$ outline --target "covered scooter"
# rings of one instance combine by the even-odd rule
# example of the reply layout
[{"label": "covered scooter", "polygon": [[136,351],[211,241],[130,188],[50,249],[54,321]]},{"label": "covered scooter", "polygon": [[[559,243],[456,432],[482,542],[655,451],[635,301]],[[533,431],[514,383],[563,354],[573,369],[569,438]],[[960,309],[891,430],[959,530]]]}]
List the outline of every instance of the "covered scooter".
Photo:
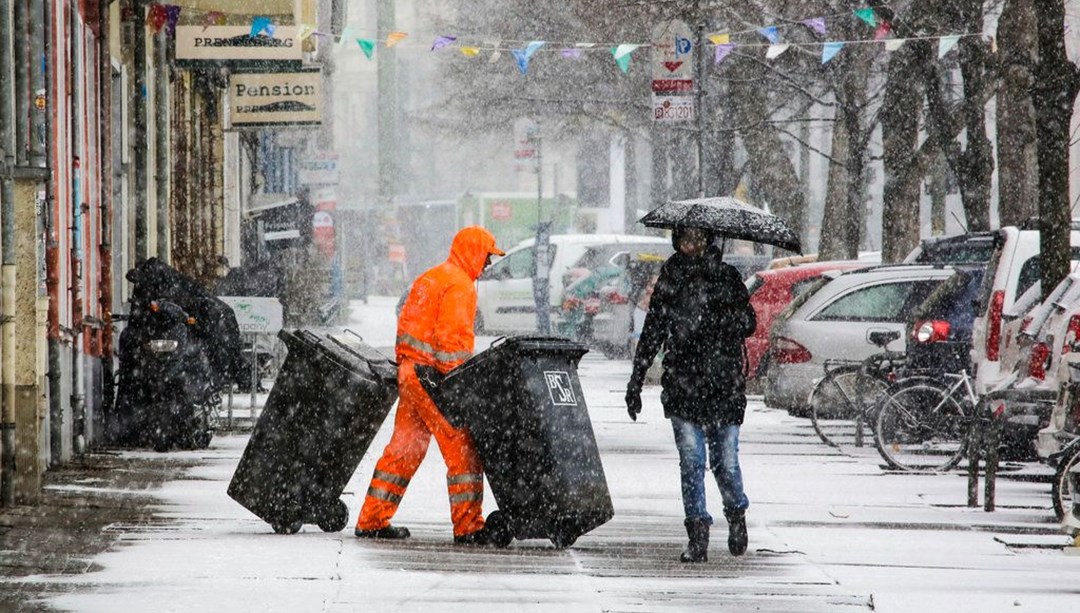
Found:
[{"label": "covered scooter", "polygon": [[239,329],[230,307],[207,292],[196,283],[156,259],[150,259],[128,273],[127,279],[135,284],[126,326],[119,338],[119,380],[115,405],[107,420],[107,433],[114,444],[130,446],[148,445],[159,451],[175,448],[206,448],[212,438],[215,418],[220,402],[220,393],[230,382],[239,360]]}]

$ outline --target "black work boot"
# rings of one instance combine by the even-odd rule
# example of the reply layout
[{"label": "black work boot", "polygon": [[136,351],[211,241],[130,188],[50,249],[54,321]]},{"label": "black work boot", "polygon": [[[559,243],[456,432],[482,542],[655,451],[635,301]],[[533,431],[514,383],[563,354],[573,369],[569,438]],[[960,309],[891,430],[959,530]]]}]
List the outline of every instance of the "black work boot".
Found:
[{"label": "black work boot", "polygon": [[686,563],[696,563],[707,562],[707,558],[711,521],[706,518],[696,518],[694,519],[686,519],[684,522],[689,539],[688,547],[681,553],[680,561]]},{"label": "black work boot", "polygon": [[475,546],[479,547],[496,546],[496,541],[494,533],[486,525],[482,528],[472,533],[462,535],[454,536],[454,543],[460,545]]},{"label": "black work boot", "polygon": [[357,528],[354,531],[355,536],[359,538],[384,539],[402,539],[409,538],[411,534],[408,528],[389,525],[383,528],[371,530],[364,530]]},{"label": "black work boot", "polygon": [[744,554],[747,548],[748,542],[748,537],[745,519],[745,510],[735,510],[737,511],[724,512],[729,524],[728,546],[730,553],[736,556],[740,556]]}]

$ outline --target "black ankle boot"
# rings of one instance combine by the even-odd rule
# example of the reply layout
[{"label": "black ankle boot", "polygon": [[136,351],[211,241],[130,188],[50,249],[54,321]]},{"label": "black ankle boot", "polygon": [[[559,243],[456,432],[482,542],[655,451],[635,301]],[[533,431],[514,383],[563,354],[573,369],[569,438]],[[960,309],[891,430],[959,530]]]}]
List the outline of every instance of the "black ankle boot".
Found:
[{"label": "black ankle boot", "polygon": [[686,519],[684,522],[689,539],[688,547],[682,552],[680,558],[681,562],[688,563],[697,563],[706,562],[708,550],[711,520],[707,519]]},{"label": "black ankle boot", "polygon": [[745,519],[745,510],[725,512],[729,525],[728,545],[731,555],[740,556],[744,554],[747,548],[748,542],[748,537]]},{"label": "black ankle boot", "polygon": [[383,528],[372,530],[362,530],[358,528],[354,529],[354,533],[357,538],[386,539],[405,539],[411,536],[410,532],[407,527],[387,526]]}]

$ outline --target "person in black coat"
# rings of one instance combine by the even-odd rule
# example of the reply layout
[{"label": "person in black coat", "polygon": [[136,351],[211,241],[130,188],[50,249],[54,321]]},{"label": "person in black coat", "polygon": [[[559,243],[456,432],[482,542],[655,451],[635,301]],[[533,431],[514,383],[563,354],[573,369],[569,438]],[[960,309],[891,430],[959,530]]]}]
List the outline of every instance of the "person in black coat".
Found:
[{"label": "person in black coat", "polygon": [[666,417],[671,420],[679,453],[683,501],[689,545],[680,557],[683,562],[706,562],[712,516],[707,511],[704,484],[707,445],[709,464],[719,486],[729,527],[728,548],[733,555],[743,555],[747,546],[745,511],[749,503],[744,491],[738,457],[738,438],[745,411],[744,339],[753,333],[757,322],[746,287],[735,268],[722,261],[722,254],[709,232],[695,228],[676,228],[672,234],[676,253],[662,266],[633,362],[633,371],[625,393],[629,416],[635,420],[642,407],[640,395],[646,373],[660,349],[664,348],[661,403]]}]

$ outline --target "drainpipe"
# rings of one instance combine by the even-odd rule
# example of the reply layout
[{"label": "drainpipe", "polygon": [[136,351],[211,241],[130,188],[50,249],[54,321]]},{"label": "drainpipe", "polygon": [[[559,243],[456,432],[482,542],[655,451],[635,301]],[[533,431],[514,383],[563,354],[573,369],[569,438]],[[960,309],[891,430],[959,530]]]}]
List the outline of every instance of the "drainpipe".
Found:
[{"label": "drainpipe", "polygon": [[[11,93],[13,63],[11,51],[12,41],[11,0],[1,0],[0,5],[0,148],[4,155],[0,178],[0,243],[4,273],[3,297],[0,315],[2,319],[0,336],[3,340],[0,361],[7,365],[8,351],[13,349],[13,343],[6,342],[9,337],[13,338],[13,331],[9,316],[14,305],[8,298],[8,286],[7,270],[14,261],[14,185],[9,173],[15,164],[14,115]],[[14,503],[13,483],[15,454],[15,420],[13,398],[7,398],[5,393],[0,418],[0,507],[11,507]],[[6,393],[8,380],[4,369],[4,389]]]},{"label": "drainpipe", "polygon": [[[50,423],[50,466],[61,464],[63,449],[64,415],[61,393],[61,346],[59,305],[60,301],[60,261],[58,236],[56,228],[55,176],[46,182],[46,199],[44,208],[46,284],[48,298],[47,323],[47,344],[48,364],[47,369]],[[54,99],[57,90],[56,81],[61,76],[52,70],[47,90],[51,94],[48,109],[45,114],[46,128],[45,158],[51,163],[55,160],[56,138],[55,114],[61,101]],[[50,43],[50,37],[45,38],[45,51],[50,65],[56,66],[57,50]],[[44,6],[44,23],[52,23],[50,6]]]},{"label": "drainpipe", "polygon": [[[79,454],[85,452],[87,427],[83,390],[83,302],[82,287],[84,275],[82,268],[83,256],[84,216],[87,198],[86,190],[87,186],[82,165],[86,152],[81,148],[84,118],[79,111],[79,101],[84,95],[81,79],[77,76],[78,61],[73,53],[70,69],[71,79],[70,101],[71,131],[76,144],[73,149],[72,178],[72,215],[70,233],[69,265],[71,273],[69,290],[71,303],[71,381],[70,402],[72,418],[72,441],[74,453]],[[71,40],[79,40],[76,19],[69,24]]]},{"label": "drainpipe", "polygon": [[[112,77],[108,36],[109,28],[109,2],[99,2],[100,35],[98,39],[99,69],[99,94],[102,107],[111,111],[102,113],[99,150],[104,169],[101,175],[101,213],[100,246],[99,299],[102,324],[100,349],[102,365],[103,390],[112,390],[113,381],[111,307],[112,303],[111,248],[113,180],[115,169],[111,167],[113,162],[112,123]],[[112,391],[103,398],[102,408],[104,416],[112,411]]]},{"label": "drainpipe", "polygon": [[134,66],[130,105],[132,114],[133,128],[131,148],[134,178],[134,192],[132,199],[134,203],[134,252],[136,264],[143,262],[149,257],[148,242],[148,210],[147,206],[148,184],[147,153],[148,149],[147,126],[147,76],[146,49],[145,0],[132,0],[132,9],[135,17],[133,55]]},{"label": "drainpipe", "polygon": [[170,262],[169,249],[169,175],[167,171],[169,163],[169,113],[168,102],[169,68],[167,58],[167,46],[166,31],[163,27],[156,36],[154,53],[155,61],[155,114],[156,128],[155,133],[156,149],[155,154],[156,196],[156,235],[157,257],[164,262]]}]

